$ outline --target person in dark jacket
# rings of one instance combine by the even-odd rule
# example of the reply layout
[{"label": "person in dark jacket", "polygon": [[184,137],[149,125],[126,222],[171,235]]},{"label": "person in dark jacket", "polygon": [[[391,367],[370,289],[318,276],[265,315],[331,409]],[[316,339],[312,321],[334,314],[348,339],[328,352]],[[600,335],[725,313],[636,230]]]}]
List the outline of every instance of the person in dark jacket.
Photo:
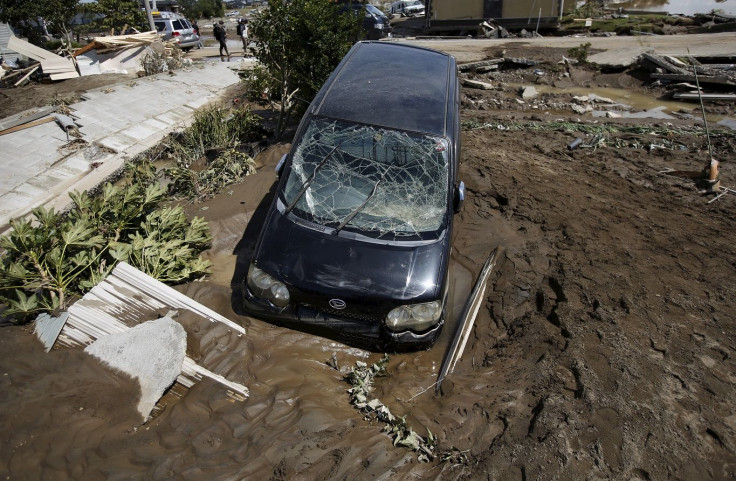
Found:
[{"label": "person in dark jacket", "polygon": [[224,26],[224,23],[221,19],[218,24],[216,24],[213,30],[213,34],[215,38],[219,43],[219,50],[221,61],[224,61],[224,57],[223,50],[227,56],[229,61],[231,56],[227,47],[226,42],[227,35],[226,30]]},{"label": "person in dark jacket", "polygon": [[248,23],[247,19],[241,18],[238,23],[237,33],[241,40],[243,45],[243,52],[244,56],[247,56],[247,47],[249,42],[248,35]]}]

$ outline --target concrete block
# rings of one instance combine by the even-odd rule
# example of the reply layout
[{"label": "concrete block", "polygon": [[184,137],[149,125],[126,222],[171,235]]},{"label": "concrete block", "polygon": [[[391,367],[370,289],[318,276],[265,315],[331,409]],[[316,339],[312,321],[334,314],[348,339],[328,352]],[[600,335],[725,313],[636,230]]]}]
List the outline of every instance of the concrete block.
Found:
[{"label": "concrete block", "polygon": [[181,372],[186,352],[186,332],[182,326],[168,316],[159,319],[143,323],[121,333],[110,334],[100,338],[88,346],[85,351],[114,369],[119,370],[138,381],[141,388],[141,395],[137,408],[145,421],[158,400],[167,388],[172,385]]}]

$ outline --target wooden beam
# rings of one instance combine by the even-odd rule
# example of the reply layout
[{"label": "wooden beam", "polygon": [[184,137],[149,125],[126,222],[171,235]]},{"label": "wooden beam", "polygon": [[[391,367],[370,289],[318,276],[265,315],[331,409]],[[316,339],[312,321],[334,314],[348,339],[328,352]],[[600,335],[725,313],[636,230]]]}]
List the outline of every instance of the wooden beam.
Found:
[{"label": "wooden beam", "polygon": [[0,136],[22,130],[36,126],[55,121],[55,117],[49,117],[42,119],[20,125],[1,131],[0,132]]},{"label": "wooden beam", "polygon": [[37,71],[40,66],[36,66],[32,69],[18,81],[13,85],[17,87],[27,80],[33,73]]}]

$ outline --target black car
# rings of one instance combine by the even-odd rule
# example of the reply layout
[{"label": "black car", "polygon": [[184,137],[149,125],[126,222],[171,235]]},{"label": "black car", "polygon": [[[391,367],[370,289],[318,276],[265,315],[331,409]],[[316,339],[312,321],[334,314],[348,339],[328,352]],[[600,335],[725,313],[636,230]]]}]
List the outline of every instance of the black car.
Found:
[{"label": "black car", "polygon": [[443,327],[448,285],[448,271],[453,216],[464,198],[464,186],[456,181],[460,148],[459,95],[455,58],[430,49],[383,42],[359,42],[351,49],[315,97],[301,121],[290,152],[279,165],[280,179],[255,248],[244,286],[244,310],[255,317],[314,332],[374,350],[410,350],[431,347]]},{"label": "black car", "polygon": [[358,16],[363,16],[362,28],[365,33],[365,38],[372,40],[377,40],[389,36],[392,30],[392,27],[388,18],[381,10],[370,4],[348,2],[343,4],[340,8],[343,13],[351,11]]}]

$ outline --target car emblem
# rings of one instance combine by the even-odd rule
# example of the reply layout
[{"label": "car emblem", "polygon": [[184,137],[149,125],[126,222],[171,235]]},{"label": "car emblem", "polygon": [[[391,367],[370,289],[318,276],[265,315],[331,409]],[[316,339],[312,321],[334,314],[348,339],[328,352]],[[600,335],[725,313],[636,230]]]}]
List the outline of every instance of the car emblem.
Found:
[{"label": "car emblem", "polygon": [[329,301],[329,305],[333,308],[339,310],[343,310],[346,306],[346,302],[340,299],[332,299],[330,300]]}]

